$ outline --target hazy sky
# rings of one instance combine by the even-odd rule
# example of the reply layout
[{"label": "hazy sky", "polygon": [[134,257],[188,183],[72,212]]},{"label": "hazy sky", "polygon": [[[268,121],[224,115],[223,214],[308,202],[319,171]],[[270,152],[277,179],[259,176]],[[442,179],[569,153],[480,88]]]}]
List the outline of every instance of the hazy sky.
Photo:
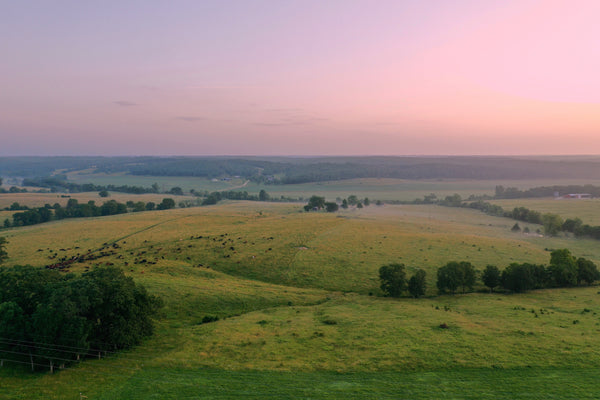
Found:
[{"label": "hazy sky", "polygon": [[398,0],[354,1],[348,0],[84,1],[0,0],[0,155],[186,155],[497,154],[600,154],[600,1],[596,0]]}]

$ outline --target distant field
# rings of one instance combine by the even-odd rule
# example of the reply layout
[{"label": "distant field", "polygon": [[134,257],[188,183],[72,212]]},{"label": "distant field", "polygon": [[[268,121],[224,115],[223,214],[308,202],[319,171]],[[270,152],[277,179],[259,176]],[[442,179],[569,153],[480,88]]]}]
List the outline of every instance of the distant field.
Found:
[{"label": "distant field", "polygon": [[584,223],[592,225],[600,225],[600,199],[563,199],[545,198],[543,199],[523,199],[495,200],[491,203],[498,204],[506,210],[511,210],[516,207],[524,207],[544,213],[554,213],[566,218],[572,218],[579,217]]},{"label": "distant field", "polygon": [[[547,179],[527,180],[437,180],[409,180],[385,178],[364,178],[326,182],[286,185],[260,185],[250,182],[242,188],[237,189],[257,194],[262,188],[274,197],[282,196],[296,198],[302,197],[307,198],[314,194],[327,197],[328,200],[334,200],[338,197],[345,198],[353,193],[361,198],[367,197],[371,199],[411,201],[434,192],[440,198],[457,193],[466,198],[471,194],[480,195],[493,195],[497,184],[506,187],[515,187],[522,190],[538,186],[590,184],[600,185],[600,180]],[[122,174],[107,175],[103,174],[93,174],[86,170],[86,173],[68,173],[69,180],[78,183],[92,183],[100,185],[134,185],[148,187],[157,182],[162,190],[168,190],[176,185],[187,191],[193,189],[199,191],[206,191],[231,190],[244,184],[243,180],[234,178],[230,181],[220,181],[214,182],[209,179],[194,177],[170,177],[138,176]]]},{"label": "distant field", "polygon": [[[300,212],[300,205],[250,202],[227,202],[214,206],[126,214],[109,217],[66,220],[0,231],[8,241],[9,264],[47,265],[55,253],[62,258],[97,250],[116,241],[120,247],[112,255],[70,267],[73,273],[110,262],[123,267],[128,275],[165,299],[154,336],[139,347],[116,356],[86,362],[50,376],[0,367],[0,399],[79,399],[79,392],[91,399],[267,398],[467,398],[480,399],[595,398],[598,394],[594,376],[600,371],[600,315],[598,287],[546,290],[519,295],[475,294],[436,297],[434,284],[436,268],[451,260],[470,260],[479,270],[491,263],[503,268],[513,261],[547,263],[550,248],[570,248],[574,254],[600,262],[598,241],[537,237],[511,232],[512,220],[488,216],[475,210],[424,205],[373,206],[330,214]],[[389,262],[405,262],[410,276],[416,267],[428,271],[429,297],[420,300],[380,298],[377,268]],[[220,316],[219,322],[200,324],[205,315]]]},{"label": "distant field", "polygon": [[167,191],[174,187],[180,187],[188,193],[191,189],[212,191],[225,190],[242,185],[245,181],[239,178],[233,178],[229,181],[218,180],[214,181],[210,179],[198,177],[179,177],[157,176],[142,176],[123,174],[110,174],[90,173],[90,171],[68,173],[67,175],[69,182],[82,184],[85,183],[92,183],[98,185],[128,185],[135,186],[150,187],[156,182],[159,186],[160,190]]}]

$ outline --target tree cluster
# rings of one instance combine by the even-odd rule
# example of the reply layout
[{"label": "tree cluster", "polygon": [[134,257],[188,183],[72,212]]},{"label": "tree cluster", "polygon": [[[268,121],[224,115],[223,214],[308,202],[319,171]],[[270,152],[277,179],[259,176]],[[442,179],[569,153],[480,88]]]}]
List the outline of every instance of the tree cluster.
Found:
[{"label": "tree cluster", "polygon": [[42,207],[30,208],[26,206],[20,206],[17,202],[11,205],[10,210],[25,210],[13,214],[12,221],[6,219],[4,222],[4,228],[33,225],[56,220],[60,220],[70,218],[82,218],[115,215],[126,213],[130,211],[135,212],[154,209],[163,210],[174,208],[175,204],[174,200],[170,198],[165,198],[157,205],[152,202],[133,202],[121,203],[114,200],[105,201],[101,206],[97,206],[93,200],[86,203],[79,203],[77,199],[69,199],[66,206],[64,207],[57,203],[52,206],[48,204]]},{"label": "tree cluster", "polygon": [[[351,206],[358,208],[362,208],[371,204],[368,198],[361,200],[355,195],[351,195],[344,199],[337,198],[337,202],[327,202],[324,197],[313,195],[308,201],[307,205],[303,206],[305,211],[318,211],[324,209],[328,212],[333,212],[338,211],[340,207],[343,209],[347,209]],[[341,200],[341,204],[337,203]]]},{"label": "tree cluster", "polygon": [[[546,288],[569,287],[584,284],[589,285],[600,279],[600,273],[594,263],[587,259],[574,257],[568,249],[559,249],[551,252],[549,266],[527,263],[512,263],[501,272],[496,266],[488,265],[482,273],[481,278],[482,283],[492,291],[496,286],[512,292],[524,292],[529,290]],[[463,294],[467,289],[471,290],[476,283],[478,274],[474,267],[468,262],[450,262],[438,270],[437,287],[441,293],[455,293],[457,288],[462,287]]]},{"label": "tree cluster", "polygon": [[380,288],[386,296],[395,297],[400,297],[407,289],[411,296],[417,298],[424,295],[426,291],[426,272],[419,268],[407,282],[405,269],[405,265],[400,263],[394,263],[392,264],[382,266],[379,270]]},{"label": "tree cluster", "polygon": [[[218,191],[212,192],[206,195],[201,204],[202,206],[208,205],[212,205],[216,204],[220,201],[225,199],[232,200],[260,201],[270,201],[271,199],[270,195],[264,190],[261,190],[258,195],[249,194],[247,191]],[[195,194],[199,194],[196,191]]]},{"label": "tree cluster", "polygon": [[587,224],[583,224],[582,220],[578,218],[570,218],[564,219],[557,214],[549,213],[543,213],[523,207],[516,207],[511,211],[505,211],[501,206],[492,204],[481,200],[470,202],[464,202],[457,193],[437,202],[436,204],[454,207],[466,207],[479,210],[489,215],[505,217],[529,223],[543,225],[545,234],[551,236],[555,236],[561,232],[567,232],[572,233],[577,237],[587,237],[600,240],[600,226],[591,226]]},{"label": "tree cluster", "polygon": [[52,370],[57,366],[64,366],[88,357],[98,357],[105,352],[128,348],[139,343],[142,339],[151,335],[153,331],[152,317],[162,305],[160,298],[152,295],[117,268],[113,267],[98,268],[78,276],[71,274],[64,275],[54,271],[25,266],[0,269],[0,359],[30,364],[33,371],[41,366]]}]

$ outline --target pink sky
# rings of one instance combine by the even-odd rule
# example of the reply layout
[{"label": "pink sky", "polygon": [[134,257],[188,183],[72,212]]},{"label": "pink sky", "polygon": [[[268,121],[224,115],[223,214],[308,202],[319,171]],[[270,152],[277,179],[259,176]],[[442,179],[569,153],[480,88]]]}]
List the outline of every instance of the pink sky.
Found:
[{"label": "pink sky", "polygon": [[135,2],[24,1],[4,3],[0,23],[0,155],[177,154],[191,155],[496,154],[600,154],[600,2],[595,0],[445,1],[264,1],[191,1]]}]

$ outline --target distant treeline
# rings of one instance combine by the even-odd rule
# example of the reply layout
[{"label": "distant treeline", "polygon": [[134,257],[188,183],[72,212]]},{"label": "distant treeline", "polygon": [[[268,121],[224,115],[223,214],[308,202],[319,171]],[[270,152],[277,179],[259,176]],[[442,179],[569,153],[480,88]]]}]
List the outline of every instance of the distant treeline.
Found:
[{"label": "distant treeline", "polygon": [[114,185],[97,185],[89,183],[81,184],[68,182],[66,176],[62,175],[56,175],[54,176],[50,176],[34,178],[24,178],[22,185],[25,186],[29,186],[47,188],[52,192],[68,192],[72,193],[102,191],[110,191],[134,194],[159,193],[158,184],[154,184],[152,187],[148,188],[137,186],[122,185],[118,186]]},{"label": "distant treeline", "polygon": [[113,267],[97,268],[81,275],[61,274],[56,271],[25,266],[0,267],[0,359],[5,364],[10,363],[30,365],[31,370],[63,368],[89,357],[97,358],[114,351],[131,347],[153,333],[152,317],[162,305],[161,299],[152,295],[117,268]]},{"label": "distant treeline", "polygon": [[440,157],[433,157],[313,157],[300,158],[284,157],[0,157],[0,176],[29,177],[47,176],[49,171],[60,170],[64,173],[87,169],[97,172],[158,176],[194,176],[212,178],[237,176],[268,184],[290,184],[360,178],[441,179],[480,179],[485,180],[559,178],[600,179],[600,157],[569,157],[560,159],[551,157]]},{"label": "distant treeline", "polygon": [[570,218],[564,219],[559,215],[551,213],[543,213],[523,207],[516,207],[510,211],[504,210],[501,206],[481,200],[471,201],[471,202],[463,200],[460,195],[456,194],[438,200],[434,195],[426,196],[425,199],[416,201],[416,203],[427,204],[436,204],[444,206],[470,208],[479,210],[489,215],[510,218],[519,221],[535,224],[543,225],[545,234],[553,236],[561,232],[567,232],[572,233],[577,237],[587,237],[600,240],[600,226],[593,226],[586,224],[579,218]]},{"label": "distant treeline", "polygon": [[80,204],[76,199],[69,199],[65,208],[56,202],[53,206],[47,204],[41,207],[30,208],[26,206],[22,206],[16,202],[6,209],[11,211],[18,210],[23,210],[12,215],[12,223],[8,218],[4,222],[4,228],[25,226],[38,224],[56,220],[60,220],[70,218],[83,218],[104,216],[121,214],[129,212],[136,212],[150,210],[164,210],[174,208],[175,204],[174,200],[170,198],[165,198],[158,204],[151,202],[146,203],[142,202],[132,202],[122,203],[112,200],[104,202],[101,206],[97,206],[94,201]]},{"label": "distant treeline", "polygon": [[504,187],[501,185],[495,186],[495,199],[535,198],[540,197],[551,197],[556,195],[563,196],[567,194],[582,194],[584,193],[589,194],[593,197],[600,197],[600,186],[596,186],[589,184],[584,185],[560,185],[536,187],[524,190],[520,190],[513,187]]}]

